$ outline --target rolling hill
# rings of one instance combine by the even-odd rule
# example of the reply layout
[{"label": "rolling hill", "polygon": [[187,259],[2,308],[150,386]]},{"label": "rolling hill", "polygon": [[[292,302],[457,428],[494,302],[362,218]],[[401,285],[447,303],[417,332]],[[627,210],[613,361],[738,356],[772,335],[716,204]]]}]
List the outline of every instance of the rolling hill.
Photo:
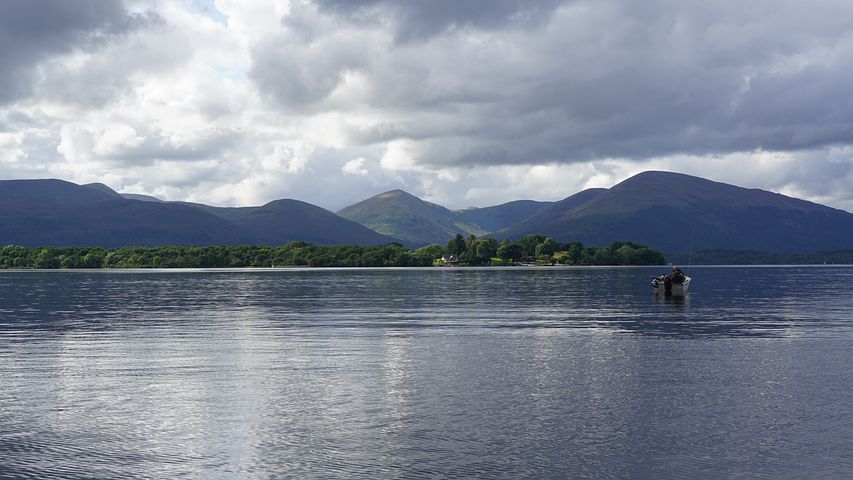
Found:
[{"label": "rolling hill", "polygon": [[597,192],[580,203],[569,202],[561,207],[559,202],[539,215],[534,216],[500,232],[498,236],[514,238],[530,233],[542,233],[563,241],[577,240],[590,245],[605,245],[618,240],[629,240],[671,253],[688,252],[692,236],[694,251],[708,249],[753,250],[771,252],[805,253],[853,247],[853,214],[813,203],[762,190],[743,188],[687,175],[668,172],[644,172],[628,179],[609,189]]},{"label": "rolling hill", "polygon": [[394,240],[318,207],[296,200],[279,200],[260,207],[230,209],[178,202],[143,201],[126,198],[102,184],[79,185],[59,180],[0,180],[0,245],[45,246],[97,246],[101,247],[179,245],[226,245],[249,244],[278,245],[297,239],[323,245],[337,244],[370,245],[389,243]]},{"label": "rolling hill", "polygon": [[215,207],[197,204],[198,208],[230,222],[263,244],[276,245],[294,241],[304,241],[320,245],[334,245],[339,244],[364,246],[385,244],[398,240],[380,234],[360,224],[337,215],[320,207],[301,201],[289,199],[274,200],[260,207]]},{"label": "rolling hill", "polygon": [[551,203],[522,200],[484,208],[473,208],[457,211],[453,211],[441,206],[423,200],[402,190],[393,190],[372,197],[340,210],[339,215],[357,222],[383,234],[401,239],[413,245],[424,245],[433,243],[444,244],[456,234],[469,235],[480,235],[505,228],[533,215]]},{"label": "rolling hill", "polygon": [[464,225],[454,212],[444,207],[428,202],[401,190],[393,190],[372,197],[340,210],[337,214],[343,217],[359,223],[377,232],[417,245],[436,243],[443,244],[458,233],[465,235],[475,232],[484,233],[473,226]]},{"label": "rolling hill", "polygon": [[171,244],[178,245],[212,245],[222,243],[246,243],[250,238],[233,225],[220,218],[186,205],[127,200],[104,185],[96,184],[82,186],[59,180],[12,180],[0,182],[0,245],[14,244],[25,246],[95,246],[110,247],[130,245],[150,246]]},{"label": "rolling hill", "polygon": [[551,206],[553,202],[541,202],[530,200],[518,200],[499,205],[480,208],[471,208],[453,212],[461,219],[464,224],[476,226],[479,231],[494,232],[518,223],[539,213]]},{"label": "rolling hill", "polygon": [[103,184],[79,185],[59,180],[0,180],[0,245],[15,244],[26,246],[230,245],[239,244],[276,245],[298,240],[323,245],[343,244],[374,245],[398,240],[408,245],[443,244],[456,234],[515,239],[529,233],[548,235],[561,242],[580,241],[589,246],[604,246],[616,241],[633,241],[670,254],[686,253],[693,239],[693,252],[707,249],[746,250],[776,253],[810,253],[853,248],[853,213],[762,190],[744,188],[672,172],[644,172],[607,189],[588,189],[557,202],[516,201],[490,207],[454,211],[420,199],[401,190],[393,190],[352,205],[336,214],[299,200],[277,200],[258,207],[223,208],[194,203],[161,201],[151,196],[120,195]]}]

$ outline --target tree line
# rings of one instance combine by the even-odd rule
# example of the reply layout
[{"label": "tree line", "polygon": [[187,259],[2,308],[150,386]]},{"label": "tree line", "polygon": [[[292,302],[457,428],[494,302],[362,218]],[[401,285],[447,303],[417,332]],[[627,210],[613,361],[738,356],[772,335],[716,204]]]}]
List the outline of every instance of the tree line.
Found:
[{"label": "tree line", "polygon": [[661,252],[630,242],[615,242],[606,247],[586,247],[580,242],[559,243],[551,237],[534,234],[524,236],[513,242],[506,240],[499,243],[493,238],[478,238],[473,235],[466,237],[458,234],[450,240],[444,249],[446,253],[455,254],[460,265],[511,265],[519,263],[530,264],[599,265],[659,265],[667,263]]},{"label": "tree line", "polygon": [[512,242],[504,241],[499,243],[494,239],[457,235],[444,247],[434,244],[414,249],[395,243],[367,247],[340,245],[334,246],[320,246],[305,242],[292,242],[280,247],[254,246],[177,246],[108,248],[90,247],[34,247],[8,246],[0,248],[0,269],[173,268],[299,267],[415,267],[441,264],[443,254],[453,254],[460,265],[509,265],[524,263],[582,265],[645,265],[666,263],[661,253],[629,242],[617,242],[607,247],[585,247],[579,242],[561,244],[548,237],[529,235]]},{"label": "tree line", "polygon": [[433,264],[433,257],[424,255],[421,249],[412,250],[395,243],[379,246],[364,247],[354,246],[319,246],[304,242],[294,242],[277,247],[255,246],[198,246],[124,247],[107,249],[79,247],[43,247],[31,248],[12,246],[0,248],[0,268],[45,269],[100,268],[214,268],[307,266],[312,267],[334,267],[429,266]]}]

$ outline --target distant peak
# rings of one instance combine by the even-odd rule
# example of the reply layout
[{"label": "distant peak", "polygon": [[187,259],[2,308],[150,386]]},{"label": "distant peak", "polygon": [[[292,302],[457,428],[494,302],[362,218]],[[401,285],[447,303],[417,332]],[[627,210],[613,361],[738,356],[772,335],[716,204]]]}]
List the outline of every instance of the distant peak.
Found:
[{"label": "distant peak", "polygon": [[22,179],[0,180],[0,183],[7,185],[56,185],[77,186],[81,186],[74,183],[64,180],[52,178],[46,178],[44,179]]},{"label": "distant peak", "polygon": [[[306,202],[299,200],[288,198],[283,198],[281,199],[277,199],[266,203],[261,207],[279,207],[283,206],[306,205],[312,205]],[[255,207],[248,207],[251,208],[257,208]]]},{"label": "distant peak", "polygon": [[85,184],[80,186],[84,187],[97,190],[114,196],[121,197],[122,195],[117,192],[106,185],[102,183],[91,183]]},{"label": "distant peak", "polygon": [[376,198],[389,198],[401,196],[414,196],[409,193],[403,190],[399,189],[395,189],[376,195]]},{"label": "distant peak", "polygon": [[638,179],[660,178],[675,179],[691,179],[706,180],[699,177],[686,174],[669,171],[665,171],[649,170],[650,171],[645,171],[628,178],[626,181]]},{"label": "distant peak", "polygon": [[120,195],[125,198],[131,200],[135,200],[146,201],[151,202],[161,203],[165,202],[161,199],[150,195],[129,193],[123,193],[123,191]]},{"label": "distant peak", "polygon": [[618,189],[628,187],[643,187],[656,186],[660,188],[695,186],[719,183],[699,177],[686,174],[667,171],[644,171],[626,179],[612,188]]}]

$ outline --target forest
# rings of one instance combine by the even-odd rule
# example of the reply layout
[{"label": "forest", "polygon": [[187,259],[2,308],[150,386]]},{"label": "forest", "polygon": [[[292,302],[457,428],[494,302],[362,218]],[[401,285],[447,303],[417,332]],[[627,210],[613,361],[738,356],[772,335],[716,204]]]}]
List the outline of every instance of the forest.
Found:
[{"label": "forest", "polygon": [[[0,248],[0,269],[79,269],[120,268],[226,268],[249,267],[415,267],[452,264],[466,266],[531,264],[546,265],[656,265],[666,263],[660,252],[629,242],[617,242],[607,247],[585,247],[579,242],[561,243],[540,235],[527,235],[513,242],[457,235],[444,246],[435,244],[413,249],[397,243],[368,247],[339,245],[321,246],[303,242],[293,242],[278,247],[256,246],[180,246],[103,248],[93,247],[26,247],[10,245]],[[442,262],[443,254],[453,254],[456,260],[446,263]]]}]

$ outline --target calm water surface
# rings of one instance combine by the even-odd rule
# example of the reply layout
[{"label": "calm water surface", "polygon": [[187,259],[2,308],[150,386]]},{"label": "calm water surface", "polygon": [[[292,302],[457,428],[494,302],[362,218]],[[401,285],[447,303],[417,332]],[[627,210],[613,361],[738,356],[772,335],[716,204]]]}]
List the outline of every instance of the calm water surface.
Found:
[{"label": "calm water surface", "polygon": [[693,268],[691,291],[684,297],[654,296],[646,284],[661,269],[608,268],[214,271],[0,272],[0,478],[650,478],[853,478],[853,267]]}]

